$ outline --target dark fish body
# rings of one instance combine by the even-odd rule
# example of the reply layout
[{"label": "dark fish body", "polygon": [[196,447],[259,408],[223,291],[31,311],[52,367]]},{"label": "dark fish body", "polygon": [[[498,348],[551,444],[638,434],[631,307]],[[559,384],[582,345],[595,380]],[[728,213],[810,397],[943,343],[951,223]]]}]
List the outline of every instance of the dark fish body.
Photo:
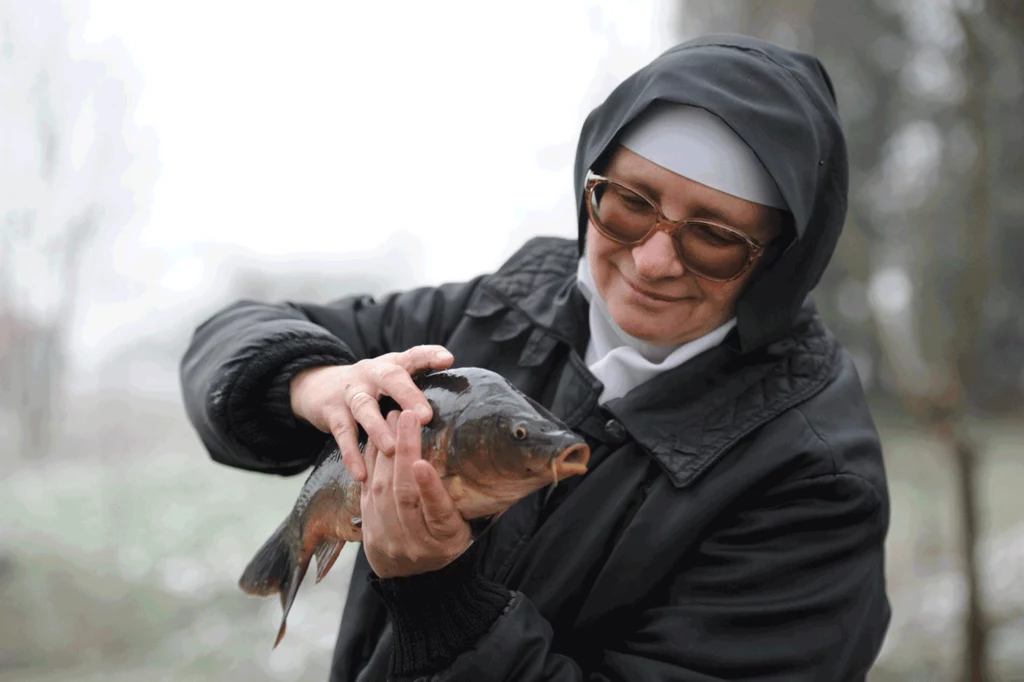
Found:
[{"label": "dark fish body", "polygon": [[[423,457],[435,467],[465,520],[495,518],[518,500],[563,478],[585,473],[590,452],[587,444],[556,417],[497,374],[477,367],[422,374],[414,379],[433,409],[433,419],[421,428]],[[360,542],[360,484],[351,478],[333,442],[322,454],[302,488],[291,513],[251,560],[238,583],[247,594],[264,597],[279,593],[284,611],[275,647],[285,634],[287,615],[313,556],[317,558],[317,583],[328,573],[346,542]]]}]

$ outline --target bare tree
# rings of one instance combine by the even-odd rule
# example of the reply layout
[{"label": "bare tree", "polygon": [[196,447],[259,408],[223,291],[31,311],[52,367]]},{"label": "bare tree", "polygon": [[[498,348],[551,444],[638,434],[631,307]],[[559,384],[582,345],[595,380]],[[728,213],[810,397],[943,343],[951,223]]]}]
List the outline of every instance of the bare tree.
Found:
[{"label": "bare tree", "polygon": [[[14,437],[2,439],[23,455],[42,456],[49,452],[67,364],[67,335],[82,302],[79,272],[89,253],[117,235],[145,205],[148,186],[139,169],[153,166],[155,144],[134,124],[135,78],[125,51],[114,42],[92,47],[83,40],[87,8],[84,3],[67,4],[52,0],[38,0],[31,3],[0,0],[0,77],[4,84],[0,109],[4,163],[0,168],[4,190],[0,203],[0,411]],[[131,185],[142,177],[142,187]]]},{"label": "bare tree", "polygon": [[[918,302],[910,333],[899,324],[900,315],[892,315],[877,304],[873,310],[888,365],[904,404],[917,420],[940,437],[953,457],[960,519],[960,555],[966,595],[963,633],[962,680],[984,682],[991,679],[986,609],[980,585],[979,540],[982,533],[977,488],[979,449],[967,426],[971,408],[969,400],[970,386],[977,380],[983,347],[984,313],[991,288],[993,264],[991,253],[991,137],[987,105],[991,66],[981,33],[992,28],[984,14],[955,14],[962,35],[960,71],[964,90],[953,106],[931,111],[931,118],[945,130],[964,125],[974,149],[969,165],[960,173],[949,171],[937,180],[936,199],[916,211],[918,221],[934,226],[932,233],[918,236],[921,256],[913,268],[912,288]],[[962,255],[952,270],[947,260],[936,256],[942,241],[955,244]]]},{"label": "bare tree", "polygon": [[[1010,119],[993,111],[994,71],[1015,67],[1018,79],[1023,66],[1024,13],[1011,0],[989,0],[983,10],[958,10],[964,3],[806,2],[795,0],[726,2],[692,1],[686,4],[700,29],[738,31],[817,53],[832,72],[850,144],[852,183],[847,229],[832,267],[819,288],[818,305],[828,309],[844,286],[872,293],[867,320],[850,322],[826,309],[845,341],[869,347],[878,358],[885,390],[896,395],[911,415],[945,444],[953,463],[960,522],[960,561],[966,593],[963,629],[962,679],[977,682],[990,679],[987,634],[989,623],[979,580],[978,543],[982,533],[977,486],[979,449],[966,424],[991,367],[988,312],[993,279],[1000,276],[992,247],[1002,242],[996,226],[1012,221],[997,213],[992,196],[1003,196],[989,169],[1008,166],[1012,160],[1000,158],[992,147],[995,122]],[[915,57],[934,82],[915,89]],[[935,83],[947,65],[951,78]],[[1019,121],[1019,105],[1014,103],[1012,118]]]}]

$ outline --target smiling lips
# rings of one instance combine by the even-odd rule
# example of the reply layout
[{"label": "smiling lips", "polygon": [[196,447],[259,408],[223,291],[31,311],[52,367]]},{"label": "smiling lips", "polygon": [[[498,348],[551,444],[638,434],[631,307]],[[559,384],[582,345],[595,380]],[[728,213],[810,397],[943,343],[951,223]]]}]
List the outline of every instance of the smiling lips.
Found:
[{"label": "smiling lips", "polygon": [[658,301],[670,303],[684,300],[687,296],[668,296],[664,294],[660,294],[640,287],[636,285],[624,276],[623,279],[632,290],[644,297]]}]

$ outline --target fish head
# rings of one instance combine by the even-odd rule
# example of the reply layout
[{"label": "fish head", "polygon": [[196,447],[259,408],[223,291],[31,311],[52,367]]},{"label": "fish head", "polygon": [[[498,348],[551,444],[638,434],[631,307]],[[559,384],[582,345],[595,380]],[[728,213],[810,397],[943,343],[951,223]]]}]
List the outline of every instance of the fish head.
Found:
[{"label": "fish head", "polygon": [[[451,490],[464,517],[468,519],[500,513],[527,495],[572,476],[586,474],[590,455],[589,447],[584,440],[548,410],[519,391],[503,377],[487,370],[463,370],[466,381],[463,385],[465,391],[458,404],[450,404],[444,428],[450,429],[444,467],[447,479],[458,478]],[[438,404],[434,409],[444,421],[446,407]]]}]

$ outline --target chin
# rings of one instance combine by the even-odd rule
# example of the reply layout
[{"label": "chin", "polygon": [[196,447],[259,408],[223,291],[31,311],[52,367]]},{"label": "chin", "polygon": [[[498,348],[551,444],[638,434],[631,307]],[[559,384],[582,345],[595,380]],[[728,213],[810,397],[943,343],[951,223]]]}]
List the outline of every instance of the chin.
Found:
[{"label": "chin", "polygon": [[630,306],[621,304],[617,306],[610,306],[609,311],[613,319],[622,330],[631,336],[652,345],[671,345],[682,343],[687,334],[681,330],[686,328],[676,320],[663,320],[659,315]]}]

